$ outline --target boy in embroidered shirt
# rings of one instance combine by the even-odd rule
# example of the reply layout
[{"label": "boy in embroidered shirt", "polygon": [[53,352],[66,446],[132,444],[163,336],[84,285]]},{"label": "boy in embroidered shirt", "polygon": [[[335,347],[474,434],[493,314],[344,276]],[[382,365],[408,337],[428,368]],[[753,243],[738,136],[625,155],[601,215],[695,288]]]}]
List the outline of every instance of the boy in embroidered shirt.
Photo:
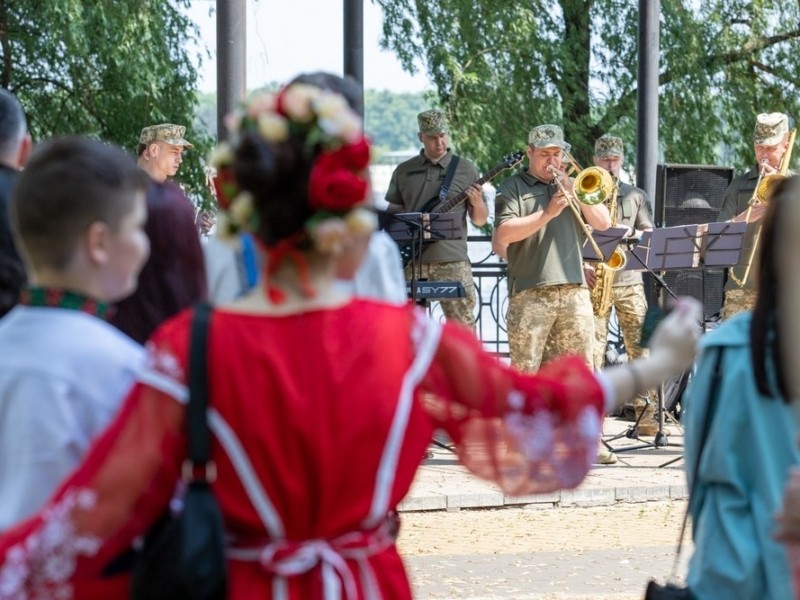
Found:
[{"label": "boy in embroidered shirt", "polygon": [[143,230],[146,217],[145,193],[147,177],[127,154],[115,146],[85,138],[69,137],[48,141],[35,150],[12,196],[11,211],[30,281],[19,303],[0,323],[0,532],[38,510],[63,478],[79,462],[95,435],[105,427],[133,382],[135,373],[143,358],[143,348],[103,320],[109,303],[117,301],[134,292],[139,272],[149,253],[149,242]]}]

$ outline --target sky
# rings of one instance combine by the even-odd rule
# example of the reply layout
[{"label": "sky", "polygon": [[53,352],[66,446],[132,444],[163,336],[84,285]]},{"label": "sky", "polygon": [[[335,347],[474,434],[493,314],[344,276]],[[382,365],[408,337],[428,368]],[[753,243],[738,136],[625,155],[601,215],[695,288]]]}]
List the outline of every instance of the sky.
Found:
[{"label": "sky", "polygon": [[[272,81],[285,82],[301,72],[321,70],[341,74],[343,70],[343,0],[246,0],[247,30],[247,89],[254,89]],[[382,28],[382,9],[370,0],[364,0],[364,85],[366,89],[388,90],[395,92],[418,92],[432,88],[424,68],[420,65],[415,76],[406,73],[393,53],[381,49],[379,44]],[[200,90],[206,92],[216,91],[216,0],[193,0],[187,14],[199,26],[201,41],[211,52],[211,57],[205,59],[198,72]],[[203,48],[195,48],[193,55]]]}]

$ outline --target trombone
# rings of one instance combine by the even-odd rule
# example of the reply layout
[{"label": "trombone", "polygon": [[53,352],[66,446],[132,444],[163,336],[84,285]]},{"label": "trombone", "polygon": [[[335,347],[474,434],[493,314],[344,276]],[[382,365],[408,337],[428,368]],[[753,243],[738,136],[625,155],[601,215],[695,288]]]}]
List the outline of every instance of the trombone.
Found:
[{"label": "trombone", "polygon": [[[789,132],[787,148],[781,160],[777,173],[766,175],[766,162],[762,163],[762,167],[749,203],[745,218],[745,222],[749,221],[753,206],[761,204],[768,205],[775,187],[781,180],[785,180],[796,135],[796,127]],[[761,230],[760,224],[755,235],[750,254],[747,261],[744,275],[740,280],[734,273],[732,268],[729,274],[737,285],[744,286],[748,279],[760,238]]]},{"label": "trombone", "polygon": [[599,261],[608,268],[615,271],[623,268],[627,261],[625,254],[620,249],[615,249],[614,253],[607,262],[593,236],[590,229],[584,220],[578,204],[579,202],[591,206],[603,203],[614,191],[614,182],[610,172],[595,165],[582,170],[572,156],[565,149],[564,153],[571,167],[578,172],[573,183],[574,194],[569,192],[559,179],[563,173],[550,164],[546,170],[552,175],[555,183],[566,199],[568,204],[592,247]]}]

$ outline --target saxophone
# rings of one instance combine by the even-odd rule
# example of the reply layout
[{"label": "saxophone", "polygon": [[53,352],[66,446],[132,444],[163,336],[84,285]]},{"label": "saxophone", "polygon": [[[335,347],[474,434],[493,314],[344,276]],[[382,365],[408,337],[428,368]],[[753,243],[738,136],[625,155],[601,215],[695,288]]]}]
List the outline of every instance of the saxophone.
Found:
[{"label": "saxophone", "polygon": [[[617,248],[608,262],[599,261],[595,267],[595,284],[591,292],[591,300],[594,314],[599,317],[606,316],[611,309],[611,296],[613,280],[616,272],[623,267],[626,261],[626,257],[623,251]],[[616,178],[611,196],[609,210],[612,228],[617,225],[617,198],[619,190],[619,182]]]}]

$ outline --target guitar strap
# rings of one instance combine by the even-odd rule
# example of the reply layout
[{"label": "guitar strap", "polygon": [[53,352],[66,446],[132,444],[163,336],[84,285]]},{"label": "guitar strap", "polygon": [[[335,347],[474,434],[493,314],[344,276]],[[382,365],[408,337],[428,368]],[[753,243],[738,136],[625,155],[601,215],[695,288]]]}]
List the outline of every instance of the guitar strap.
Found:
[{"label": "guitar strap", "polygon": [[445,173],[445,178],[439,193],[439,200],[443,202],[446,198],[460,158],[456,155],[453,155],[449,163]]}]

